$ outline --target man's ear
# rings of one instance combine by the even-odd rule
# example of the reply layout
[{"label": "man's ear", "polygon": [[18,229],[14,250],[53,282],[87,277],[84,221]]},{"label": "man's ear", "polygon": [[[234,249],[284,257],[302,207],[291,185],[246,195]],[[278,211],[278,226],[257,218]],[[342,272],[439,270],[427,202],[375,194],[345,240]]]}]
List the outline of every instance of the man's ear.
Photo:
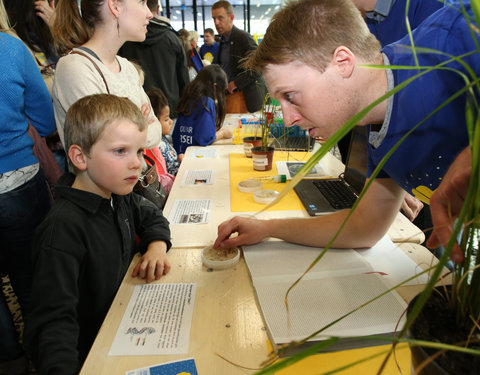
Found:
[{"label": "man's ear", "polygon": [[68,156],[70,159],[72,163],[77,169],[81,171],[86,170],[87,166],[86,159],[87,159],[81,147],[77,145],[71,145],[68,151]]},{"label": "man's ear", "polygon": [[355,64],[355,56],[351,50],[347,47],[343,46],[340,46],[335,49],[332,59],[332,64],[337,67],[338,72],[340,73],[343,78],[350,78],[354,70]]}]

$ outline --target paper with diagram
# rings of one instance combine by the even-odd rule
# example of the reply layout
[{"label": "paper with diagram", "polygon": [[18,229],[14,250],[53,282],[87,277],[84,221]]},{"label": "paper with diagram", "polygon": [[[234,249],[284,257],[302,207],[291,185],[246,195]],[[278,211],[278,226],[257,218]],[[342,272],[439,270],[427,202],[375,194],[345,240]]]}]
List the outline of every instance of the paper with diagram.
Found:
[{"label": "paper with diagram", "polygon": [[163,283],[155,284],[136,285],[134,289],[108,355],[114,356],[121,355],[151,355],[174,354],[187,354],[190,335],[190,331],[196,291],[196,284],[190,283]]}]

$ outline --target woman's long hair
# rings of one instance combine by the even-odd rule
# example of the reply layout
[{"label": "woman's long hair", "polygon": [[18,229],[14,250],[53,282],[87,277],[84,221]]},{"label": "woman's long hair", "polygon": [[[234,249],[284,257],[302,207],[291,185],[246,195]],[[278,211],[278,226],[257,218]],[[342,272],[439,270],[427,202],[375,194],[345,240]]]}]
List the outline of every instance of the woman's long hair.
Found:
[{"label": "woman's long hair", "polygon": [[226,101],[225,94],[227,87],[227,78],[226,74],[220,66],[216,64],[211,64],[201,69],[198,73],[194,80],[185,87],[176,112],[185,116],[190,116],[197,107],[201,105],[206,109],[206,102],[201,98],[208,97],[213,99],[215,103],[216,111],[215,121],[217,130],[221,127],[226,115]]},{"label": "woman's long hair", "polygon": [[77,0],[58,0],[56,5],[54,23],[52,28],[52,32],[55,48],[59,55],[63,55],[67,53],[73,48],[80,46],[87,42],[92,36],[96,26],[103,21],[101,17],[101,7],[106,0],[81,0],[81,5],[79,10]]},{"label": "woman's long hair", "polygon": [[33,0],[3,0],[8,16],[10,23],[19,37],[32,51],[39,52],[43,52],[48,60],[56,60],[57,57],[53,48],[53,38],[49,27],[40,17],[36,15]]}]

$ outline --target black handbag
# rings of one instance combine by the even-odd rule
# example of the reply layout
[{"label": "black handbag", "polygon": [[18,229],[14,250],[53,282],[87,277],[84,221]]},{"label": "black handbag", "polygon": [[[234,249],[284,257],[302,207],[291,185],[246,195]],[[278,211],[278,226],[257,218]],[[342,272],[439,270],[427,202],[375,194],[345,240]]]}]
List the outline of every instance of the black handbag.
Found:
[{"label": "black handbag", "polygon": [[139,177],[139,181],[135,185],[133,191],[138,194],[144,197],[154,203],[158,208],[163,209],[164,206],[168,197],[168,191],[163,187],[159,181],[158,175],[155,163],[155,161],[146,155],[143,155],[148,165],[148,169]]}]

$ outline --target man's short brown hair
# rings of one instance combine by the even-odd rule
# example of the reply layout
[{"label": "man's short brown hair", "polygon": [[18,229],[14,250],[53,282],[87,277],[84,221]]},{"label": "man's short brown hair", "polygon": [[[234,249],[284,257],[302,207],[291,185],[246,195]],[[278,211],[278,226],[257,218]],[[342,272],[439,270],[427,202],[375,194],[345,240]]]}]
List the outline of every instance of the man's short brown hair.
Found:
[{"label": "man's short brown hair", "polygon": [[302,0],[298,1],[291,1],[282,9],[274,15],[264,38],[255,52],[250,56],[245,65],[250,68],[262,71],[268,64],[282,64],[295,61],[299,61],[315,68],[322,72],[326,69],[336,48],[342,45],[347,47],[357,56],[362,58],[366,61],[372,61],[380,54],[380,45],[376,38],[370,32],[360,13],[351,0]]},{"label": "man's short brown hair", "polygon": [[207,34],[209,34],[213,36],[215,35],[214,30],[211,28],[206,28],[204,31],[204,35]]},{"label": "man's short brown hair", "polygon": [[[137,125],[140,131],[144,131],[147,127],[146,119],[138,107],[130,99],[108,94],[97,94],[84,97],[78,100],[71,106],[67,112],[65,122],[65,148],[67,152],[72,145],[77,145],[81,147],[83,152],[88,155],[92,147],[102,134],[106,126],[116,121],[123,119],[131,121]],[[69,158],[68,160],[69,168],[73,173],[79,173]]]},{"label": "man's short brown hair", "polygon": [[230,2],[223,0],[222,0],[215,2],[212,6],[212,10],[220,8],[224,8],[225,9],[227,14],[234,14],[233,7]]}]

